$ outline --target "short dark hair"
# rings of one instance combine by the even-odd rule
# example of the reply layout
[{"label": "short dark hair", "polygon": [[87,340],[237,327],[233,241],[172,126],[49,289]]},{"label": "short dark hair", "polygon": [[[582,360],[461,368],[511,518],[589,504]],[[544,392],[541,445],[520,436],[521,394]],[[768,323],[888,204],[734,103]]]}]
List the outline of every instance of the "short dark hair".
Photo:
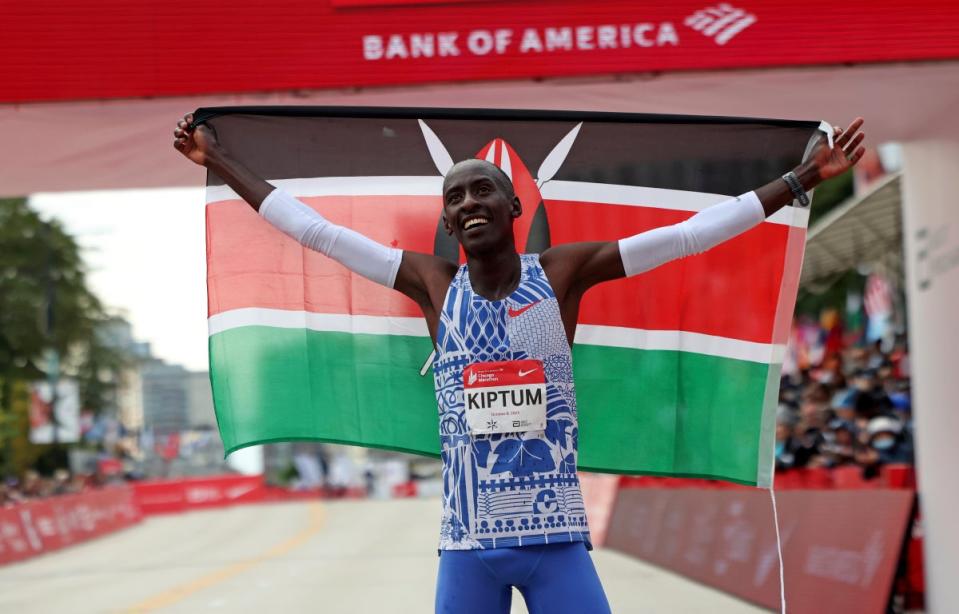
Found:
[{"label": "short dark hair", "polygon": [[475,164],[487,169],[495,169],[495,172],[491,173],[491,177],[506,194],[510,200],[515,196],[515,190],[510,178],[502,168],[486,160],[475,158],[469,158],[460,161],[453,165],[447,173],[444,179],[442,191],[445,196],[447,184],[447,178],[456,170],[468,165]]}]

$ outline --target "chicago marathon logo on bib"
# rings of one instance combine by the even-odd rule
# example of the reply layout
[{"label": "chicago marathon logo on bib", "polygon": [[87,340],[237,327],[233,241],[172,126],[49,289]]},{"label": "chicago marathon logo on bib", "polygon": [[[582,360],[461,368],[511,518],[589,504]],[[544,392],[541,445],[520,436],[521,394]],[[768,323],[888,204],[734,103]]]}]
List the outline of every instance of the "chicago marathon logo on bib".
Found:
[{"label": "chicago marathon logo on bib", "polygon": [[546,381],[542,362],[537,360],[517,360],[511,361],[472,363],[463,370],[465,404],[467,421],[472,432],[478,434],[508,433],[541,430],[546,429]]}]

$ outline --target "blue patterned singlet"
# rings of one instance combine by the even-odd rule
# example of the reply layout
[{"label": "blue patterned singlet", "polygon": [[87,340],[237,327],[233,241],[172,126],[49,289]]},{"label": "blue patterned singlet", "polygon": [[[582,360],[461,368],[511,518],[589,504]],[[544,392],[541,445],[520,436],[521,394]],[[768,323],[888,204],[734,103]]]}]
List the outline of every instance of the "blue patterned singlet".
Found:
[{"label": "blue patterned singlet", "polygon": [[[490,301],[473,292],[466,265],[460,267],[448,290],[437,331],[437,356],[434,366],[434,381],[438,406],[443,469],[444,495],[440,550],[466,550],[581,541],[590,545],[585,509],[576,472],[578,429],[571,354],[556,298],[536,255],[521,255],[521,283],[506,300]],[[547,383],[547,426],[545,431],[486,435],[470,434],[464,408],[463,370],[469,363],[525,359],[539,359],[544,366]]]}]

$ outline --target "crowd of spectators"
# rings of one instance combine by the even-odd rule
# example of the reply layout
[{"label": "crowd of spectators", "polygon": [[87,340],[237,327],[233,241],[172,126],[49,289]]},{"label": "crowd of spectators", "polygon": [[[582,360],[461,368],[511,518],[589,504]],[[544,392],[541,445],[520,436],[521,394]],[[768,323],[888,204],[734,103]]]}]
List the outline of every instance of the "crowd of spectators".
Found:
[{"label": "crowd of spectators", "polygon": [[907,345],[902,340],[886,351],[880,342],[862,347],[843,348],[824,353],[818,364],[806,365],[782,376],[777,417],[776,444],[776,466],[778,471],[806,467],[835,467],[851,465],[862,467],[864,478],[873,477],[882,464],[912,464],[914,446]]},{"label": "crowd of spectators", "polygon": [[72,473],[66,469],[56,469],[50,477],[46,477],[33,470],[25,471],[21,478],[9,477],[0,482],[0,507],[10,506],[30,500],[80,492],[91,487],[93,478]]},{"label": "crowd of spectators", "polygon": [[129,473],[125,473],[120,460],[107,455],[102,455],[89,464],[87,472],[72,472],[66,468],[56,468],[49,477],[29,468],[18,476],[7,476],[0,480],[0,508],[12,506],[27,501],[55,496],[78,493],[110,484],[121,483],[132,477]]}]

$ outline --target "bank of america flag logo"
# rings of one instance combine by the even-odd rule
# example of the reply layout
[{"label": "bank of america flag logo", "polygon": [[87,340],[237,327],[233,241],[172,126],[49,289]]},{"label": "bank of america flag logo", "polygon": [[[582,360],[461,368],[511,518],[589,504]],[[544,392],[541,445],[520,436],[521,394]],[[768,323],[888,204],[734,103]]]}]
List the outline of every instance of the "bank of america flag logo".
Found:
[{"label": "bank of america flag logo", "polygon": [[685,19],[684,24],[700,32],[704,35],[711,38],[719,45],[723,45],[758,20],[755,15],[726,3],[722,3],[715,6],[702,9],[697,11]]}]

